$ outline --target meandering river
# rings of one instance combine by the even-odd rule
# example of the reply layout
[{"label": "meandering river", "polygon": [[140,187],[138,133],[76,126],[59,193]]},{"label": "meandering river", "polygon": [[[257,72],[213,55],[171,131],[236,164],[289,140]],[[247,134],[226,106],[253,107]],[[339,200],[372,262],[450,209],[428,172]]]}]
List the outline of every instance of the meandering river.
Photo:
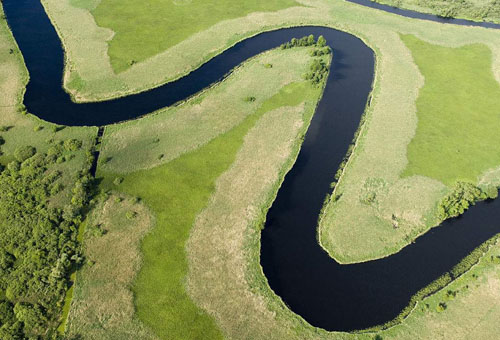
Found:
[{"label": "meandering river", "polygon": [[[374,52],[359,39],[347,33],[325,27],[297,27],[266,32],[245,40],[217,56],[185,77],[152,90],[109,101],[79,104],[74,103],[62,87],[64,67],[64,52],[59,37],[38,0],[4,0],[3,5],[8,22],[23,55],[30,77],[24,100],[27,110],[45,120],[59,124],[78,126],[89,125],[101,126],[135,118],[183,100],[220,80],[234,68],[247,59],[293,38],[311,34],[324,36],[335,53],[323,96],[318,106],[295,164],[287,175],[267,216],[266,226],[262,233],[261,263],[270,286],[287,304],[291,309],[313,325],[329,330],[347,331],[369,327],[391,320],[409,303],[411,296],[450,269],[479,245],[500,231],[500,200],[479,203],[460,218],[448,221],[424,235],[398,253],[383,259],[352,265],[341,265],[327,255],[318,244],[316,237],[317,221],[325,196],[331,192],[330,186],[335,172],[343,158],[358,126],[371,91],[374,69]],[[499,28],[499,25],[454,20],[453,23],[478,25]],[[415,13],[402,10],[392,10],[401,14]],[[383,6],[368,1],[372,8]],[[361,4],[366,0],[350,0]]]}]

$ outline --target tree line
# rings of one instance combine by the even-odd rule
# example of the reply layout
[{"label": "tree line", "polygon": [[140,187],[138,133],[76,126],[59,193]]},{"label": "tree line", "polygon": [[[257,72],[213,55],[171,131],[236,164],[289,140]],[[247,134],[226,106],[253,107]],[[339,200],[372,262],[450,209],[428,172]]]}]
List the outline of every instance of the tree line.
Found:
[{"label": "tree line", "polygon": [[82,262],[77,239],[77,232],[83,218],[93,180],[88,171],[92,158],[90,151],[85,168],[75,173],[72,181],[71,200],[61,207],[51,203],[51,199],[62,189],[61,172],[53,169],[63,149],[74,151],[81,147],[81,141],[69,140],[51,147],[47,153],[37,152],[36,148],[29,146],[18,148],[13,155],[15,159],[0,170],[0,340],[27,339],[56,339],[60,337],[56,330],[67,290],[69,286],[69,273]]}]

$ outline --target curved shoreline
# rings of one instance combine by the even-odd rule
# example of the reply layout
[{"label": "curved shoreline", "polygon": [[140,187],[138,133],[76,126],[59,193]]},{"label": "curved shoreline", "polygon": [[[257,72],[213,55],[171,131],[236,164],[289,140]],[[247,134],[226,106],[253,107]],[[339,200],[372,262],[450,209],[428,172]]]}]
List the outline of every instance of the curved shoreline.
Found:
[{"label": "curved shoreline", "polygon": [[447,18],[443,17],[433,14],[425,13],[401,8],[379,3],[369,0],[345,0],[345,1],[357,4],[362,6],[380,10],[390,13],[409,18],[431,21],[446,24],[451,24],[465,26],[481,27],[485,28],[496,29],[500,29],[500,24],[491,22],[485,22],[475,21],[467,19],[453,18]]},{"label": "curved shoreline", "polygon": [[[318,106],[295,164],[286,176],[267,215],[266,227],[262,233],[261,265],[271,288],[298,314],[313,325],[330,330],[350,331],[381,324],[396,317],[418,291],[449,271],[475,248],[500,231],[494,222],[500,217],[499,201],[480,203],[462,218],[445,222],[439,229],[432,230],[398,253],[383,259],[352,265],[341,265],[331,259],[317,243],[316,234],[317,218],[326,194],[331,193],[330,185],[334,169],[338,168],[357,128],[372,86],[374,66],[374,52],[357,37],[331,28],[316,26],[295,27],[261,33],[236,44],[185,77],[146,92],[109,101],[81,104],[74,103],[62,87],[62,75],[64,71],[64,53],[59,37],[40,3],[27,0],[4,0],[3,4],[11,29],[24,57],[30,76],[25,95],[25,103],[29,110],[45,120],[68,125],[105,125],[135,118],[180,101],[220,80],[243,61],[293,38],[311,34],[325,36],[335,55],[323,96]],[[474,230],[469,225],[482,221]]]}]

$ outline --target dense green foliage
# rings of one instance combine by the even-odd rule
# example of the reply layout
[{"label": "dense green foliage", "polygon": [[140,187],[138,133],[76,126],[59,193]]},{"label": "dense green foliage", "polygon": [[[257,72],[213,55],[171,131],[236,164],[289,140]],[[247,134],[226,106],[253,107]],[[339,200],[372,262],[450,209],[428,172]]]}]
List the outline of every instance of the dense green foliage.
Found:
[{"label": "dense green foliage", "polygon": [[328,67],[324,61],[320,59],[314,59],[311,63],[309,70],[304,76],[305,79],[310,81],[313,85],[317,85],[321,84],[326,77],[328,73]]},{"label": "dense green foliage", "polygon": [[458,216],[465,212],[469,207],[471,205],[478,201],[484,200],[488,198],[496,198],[498,192],[496,188],[493,188],[487,192],[472,184],[467,182],[457,182],[450,193],[445,197],[443,198],[438,207],[438,217],[442,220]]},{"label": "dense green foliage", "polygon": [[[294,38],[290,41],[282,44],[280,46],[281,49],[287,49],[297,47],[315,46],[316,48],[311,51],[311,56],[323,56],[331,53],[332,52],[330,47],[326,45],[326,41],[323,36],[319,36],[317,41],[315,40],[314,35],[310,34],[312,35],[302,37],[301,39]],[[310,80],[312,84],[317,85],[321,84],[325,78],[328,73],[328,67],[323,59],[313,59],[309,67],[309,71],[304,75],[305,80]]]},{"label": "dense green foliage", "polygon": [[401,35],[402,40],[409,49],[420,71],[425,79],[424,86],[420,89],[416,104],[418,121],[415,135],[408,145],[407,152],[408,164],[402,176],[420,175],[436,179],[451,187],[458,181],[467,181],[473,183],[486,171],[498,167],[500,163],[500,135],[497,128],[500,123],[498,112],[500,105],[500,85],[494,76],[492,65],[492,52],[487,46],[480,44],[472,44],[456,48],[445,47],[431,44],[410,35]]},{"label": "dense green foliage", "polygon": [[0,173],[0,339],[48,339],[57,337],[56,330],[65,294],[69,284],[68,279],[69,273],[81,260],[78,249],[77,229],[82,220],[83,209],[87,202],[91,178],[87,171],[77,172],[73,184],[71,201],[60,207],[52,205],[51,200],[61,189],[61,171],[51,169],[56,164],[57,157],[52,153],[37,153],[34,147],[26,146],[17,149],[15,153],[16,160],[10,162]]},{"label": "dense green foliage", "polygon": [[314,50],[310,54],[314,56],[318,56],[328,54],[332,51],[326,44],[326,40],[321,34],[316,41],[314,35],[310,34],[312,35],[302,37],[298,39],[296,38],[292,38],[291,41],[281,44],[280,47],[282,49],[287,49],[296,47],[300,47],[315,46],[319,48]]}]

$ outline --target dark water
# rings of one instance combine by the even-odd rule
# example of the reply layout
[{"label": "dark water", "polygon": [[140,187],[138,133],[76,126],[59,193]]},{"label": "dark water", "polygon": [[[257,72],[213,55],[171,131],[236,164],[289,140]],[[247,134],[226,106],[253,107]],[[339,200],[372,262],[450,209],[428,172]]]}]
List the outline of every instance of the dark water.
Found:
[{"label": "dark water", "polygon": [[446,222],[440,227],[431,231],[398,253],[385,259],[352,265],[340,265],[330,258],[319,246],[316,239],[317,218],[325,195],[331,191],[329,185],[357,128],[371,89],[374,67],[374,53],[360,40],[346,33],[323,27],[300,27],[267,32],[244,41],[218,56],[184,78],[153,90],[110,101],[75,105],[61,87],[64,53],[57,35],[38,0],[3,0],[4,8],[11,28],[23,54],[30,76],[24,101],[29,111],[48,121],[69,125],[103,125],[135,118],[187,98],[220,79],[243,61],[293,38],[311,34],[324,35],[334,52],[333,64],[323,96],[320,102],[295,165],[287,175],[275,201],[268,213],[266,227],[262,234],[261,263],[272,289],[296,312],[313,325],[330,330],[346,330],[361,329],[391,320],[407,305],[412,295],[450,269],[477,246],[500,231],[497,221],[500,217],[500,201],[478,204],[461,218]]},{"label": "dark water", "polygon": [[411,10],[403,9],[388,5],[377,3],[371,0],[344,0],[346,1],[358,4],[367,7],[378,9],[387,12],[410,18],[425,20],[448,24],[454,24],[464,26],[471,26],[489,28],[500,29],[500,24],[493,23],[489,22],[478,22],[470,20],[464,19],[448,18],[436,15],[423,13]]}]

